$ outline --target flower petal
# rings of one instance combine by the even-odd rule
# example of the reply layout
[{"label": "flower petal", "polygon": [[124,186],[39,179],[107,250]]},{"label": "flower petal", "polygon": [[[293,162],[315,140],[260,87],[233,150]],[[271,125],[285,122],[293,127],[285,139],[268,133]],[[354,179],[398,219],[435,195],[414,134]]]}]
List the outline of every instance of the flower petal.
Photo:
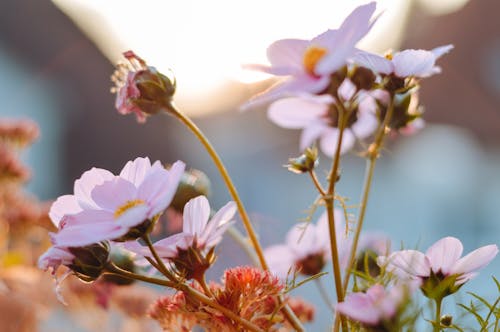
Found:
[{"label": "flower petal", "polygon": [[101,241],[117,238],[126,234],[128,230],[115,222],[111,221],[112,222],[101,222],[97,223],[76,225],[69,228],[69,227],[62,230],[53,236],[54,245],[65,247],[79,247],[97,243]]},{"label": "flower petal", "polygon": [[321,136],[325,130],[329,130],[326,124],[322,121],[315,121],[310,123],[307,127],[305,127],[301,134],[300,141],[300,150],[305,150],[305,149],[313,144],[313,142]]},{"label": "flower petal", "polygon": [[460,259],[453,265],[450,271],[450,274],[466,274],[477,271],[483,268],[491,262],[495,257],[498,253],[498,249],[497,245],[488,245],[477,249]]},{"label": "flower petal", "polygon": [[307,127],[311,122],[317,119],[326,113],[328,105],[314,101],[313,99],[297,98],[286,98],[273,102],[268,109],[268,117],[271,121],[280,126],[285,128],[296,129]]},{"label": "flower petal", "polygon": [[451,237],[445,237],[434,244],[427,250],[426,255],[429,259],[432,270],[436,273],[440,271],[445,275],[449,275],[449,272],[451,268],[457,261],[461,256],[463,249],[462,243],[457,238]]},{"label": "flower petal", "polygon": [[80,206],[84,209],[93,209],[98,207],[94,202],[91,197],[91,193],[95,186],[99,185],[106,181],[113,179],[114,175],[110,172],[104,169],[96,168],[92,168],[92,169],[83,173],[79,179],[75,181],[74,188],[74,193],[78,201]]},{"label": "flower petal", "polygon": [[196,236],[201,236],[204,228],[205,228],[209,218],[210,212],[210,208],[208,200],[205,196],[199,196],[192,199],[185,204],[183,215],[183,232],[189,234]]},{"label": "flower petal", "polygon": [[51,206],[49,213],[49,216],[54,225],[58,228],[61,220],[66,215],[72,215],[81,212],[82,210],[78,203],[77,198],[73,195],[65,195],[59,197]]},{"label": "flower petal", "polygon": [[[327,128],[322,134],[320,141],[320,147],[323,153],[329,157],[333,157],[337,149],[338,142],[339,136],[339,130],[336,128]],[[340,153],[342,154],[348,151],[354,146],[355,142],[355,137],[351,130],[344,130],[342,140],[341,149]]]},{"label": "flower petal", "polygon": [[431,52],[433,53],[436,59],[440,58],[441,56],[450,52],[454,47],[452,44],[447,44],[449,45],[445,45],[438,47],[435,48],[430,51]]},{"label": "flower petal", "polygon": [[409,49],[395,54],[393,58],[392,62],[394,66],[394,73],[399,77],[406,77],[410,76],[423,77],[430,76],[433,72],[433,67],[434,67],[436,58],[432,52],[424,50],[417,50]]},{"label": "flower petal", "polygon": [[128,229],[132,227],[136,226],[147,220],[149,215],[148,214],[149,208],[146,204],[142,204],[131,207],[122,213],[115,221],[118,224]]},{"label": "flower petal", "polygon": [[113,213],[126,204],[126,203],[137,199],[137,189],[131,182],[119,177],[115,177],[114,179],[106,181],[102,184],[98,185],[92,190],[91,195],[92,200],[94,201],[99,208],[113,212]]},{"label": "flower petal", "polygon": [[382,56],[375,54],[367,52],[362,51],[355,54],[352,60],[356,65],[368,68],[376,73],[387,74],[385,75],[391,74],[394,70],[394,66],[390,60]]},{"label": "flower petal", "polygon": [[[271,272],[281,279],[283,280],[287,278],[288,272],[294,267],[295,263],[295,257],[287,245],[275,245],[269,247],[264,250],[264,255],[269,266]],[[293,276],[293,270],[292,273]]]},{"label": "flower petal", "polygon": [[388,257],[387,262],[388,264],[387,269],[392,272],[398,272],[397,269],[411,276],[416,277],[426,277],[430,275],[430,263],[427,257],[422,253],[418,251],[414,250],[405,250],[399,251],[393,253]]},{"label": "flower petal", "polygon": [[267,50],[267,55],[268,59],[272,66],[282,67],[301,68],[303,61],[304,53],[309,44],[309,40],[293,39],[284,39],[276,41],[269,46]]},{"label": "flower petal", "polygon": [[121,171],[119,176],[135,185],[137,188],[141,184],[145,177],[147,173],[151,168],[151,163],[148,157],[143,158],[139,157],[132,161],[128,161]]}]

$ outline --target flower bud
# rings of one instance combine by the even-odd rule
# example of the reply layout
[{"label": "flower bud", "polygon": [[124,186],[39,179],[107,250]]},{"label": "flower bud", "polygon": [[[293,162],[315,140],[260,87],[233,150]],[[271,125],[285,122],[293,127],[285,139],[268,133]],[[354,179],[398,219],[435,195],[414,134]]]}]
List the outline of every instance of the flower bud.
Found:
[{"label": "flower bud", "polygon": [[69,247],[67,249],[74,257],[71,263],[67,265],[74,273],[78,278],[86,282],[90,282],[96,280],[102,273],[109,259],[109,245],[106,241],[82,247]]},{"label": "flower bud", "polygon": [[296,270],[305,275],[312,276],[317,274],[321,272],[326,263],[323,254],[311,254],[296,263]]},{"label": "flower bud", "polygon": [[289,171],[299,174],[312,171],[318,164],[318,149],[314,146],[306,149],[302,155],[296,158],[289,158],[289,164],[285,165]]},{"label": "flower bud", "polygon": [[170,109],[172,98],[176,89],[176,84],[175,79],[171,79],[156,70],[156,68],[147,65],[146,62],[131,51],[128,51],[123,54],[127,62],[119,63],[116,70],[111,78],[115,85],[112,91],[117,93],[115,105],[120,114],[135,113],[138,122],[145,122],[146,116]]},{"label": "flower bud", "polygon": [[211,186],[209,178],[202,172],[193,168],[192,170],[186,171],[182,176],[178,187],[171,204],[170,207],[174,208],[177,212],[181,212],[182,214],[185,204],[191,199],[201,195],[205,196],[209,196],[211,191]]},{"label": "flower bud", "polygon": [[350,80],[354,83],[358,90],[371,90],[375,82],[376,77],[374,73],[369,69],[364,67],[356,67],[351,75]]},{"label": "flower bud", "polygon": [[[120,268],[125,271],[134,272],[135,268],[133,254],[128,251],[121,248],[121,247],[114,246],[111,248],[109,260],[116,266]],[[102,277],[104,281],[117,285],[126,285],[133,284],[134,280],[116,275],[112,274],[106,274]]]},{"label": "flower bud", "polygon": [[456,281],[459,275],[454,275],[444,276],[441,272],[435,273],[432,270],[429,277],[425,277],[422,282],[421,289],[424,295],[429,298],[434,300],[438,300],[443,298],[458,291],[463,284],[457,284]]},{"label": "flower bud", "polygon": [[448,314],[447,314],[442,316],[441,316],[440,320],[440,324],[443,326],[447,327],[451,326],[453,318],[454,317]]},{"label": "flower bud", "polygon": [[212,247],[205,255],[197,246],[195,242],[194,244],[186,249],[179,249],[176,257],[172,259],[172,261],[175,267],[177,274],[187,280],[194,279],[199,281],[203,279],[205,273],[208,269],[215,261],[215,247]]}]

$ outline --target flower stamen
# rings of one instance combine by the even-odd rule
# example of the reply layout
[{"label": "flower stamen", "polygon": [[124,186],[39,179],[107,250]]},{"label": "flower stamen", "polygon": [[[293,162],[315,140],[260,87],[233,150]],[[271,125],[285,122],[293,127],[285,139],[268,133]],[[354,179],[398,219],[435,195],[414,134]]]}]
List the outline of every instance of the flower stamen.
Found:
[{"label": "flower stamen", "polygon": [[116,219],[123,215],[126,211],[136,206],[143,204],[146,202],[140,199],[135,199],[137,200],[131,200],[127,201],[122,205],[115,210],[114,214],[114,218]]},{"label": "flower stamen", "polygon": [[327,52],[327,49],[320,47],[312,46],[307,49],[304,54],[303,63],[304,67],[309,74],[314,75],[315,75],[315,69],[316,65],[323,57]]}]

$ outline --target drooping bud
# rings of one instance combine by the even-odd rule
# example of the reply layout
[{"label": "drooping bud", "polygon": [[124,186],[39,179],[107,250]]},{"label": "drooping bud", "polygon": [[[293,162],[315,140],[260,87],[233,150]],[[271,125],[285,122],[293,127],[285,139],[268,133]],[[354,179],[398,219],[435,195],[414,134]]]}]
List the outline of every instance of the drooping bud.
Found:
[{"label": "drooping bud", "polygon": [[138,122],[142,123],[145,122],[147,116],[171,109],[172,98],[176,89],[176,82],[174,78],[170,78],[159,72],[153,66],[148,66],[144,60],[131,51],[128,51],[123,54],[126,61],[118,64],[117,68],[111,78],[115,85],[111,91],[117,94],[115,105],[119,113],[124,114],[135,113]]},{"label": "drooping bud", "polygon": [[185,249],[179,249],[176,257],[171,260],[176,270],[177,274],[187,280],[194,279],[200,281],[204,278],[205,273],[215,261],[216,258],[215,253],[215,247],[212,247],[206,254],[198,248],[196,242],[193,245],[184,250]]},{"label": "drooping bud", "polygon": [[211,191],[211,184],[209,179],[204,173],[200,171],[195,169],[188,170],[190,171],[185,171],[181,178],[180,182],[171,204],[170,207],[174,208],[178,212],[183,212],[184,207],[187,202],[193,198],[203,195],[204,196],[209,196]]},{"label": "drooping bud", "polygon": [[67,265],[74,273],[78,278],[86,282],[90,282],[96,280],[102,273],[109,259],[109,244],[105,242],[98,243],[83,247],[69,247],[67,249],[74,257],[71,263]]},{"label": "drooping bud", "polygon": [[318,151],[317,147],[313,146],[306,149],[302,155],[296,158],[289,158],[289,164],[285,165],[288,169],[290,171],[297,174],[300,174],[312,171],[318,164],[319,160],[318,155]]}]

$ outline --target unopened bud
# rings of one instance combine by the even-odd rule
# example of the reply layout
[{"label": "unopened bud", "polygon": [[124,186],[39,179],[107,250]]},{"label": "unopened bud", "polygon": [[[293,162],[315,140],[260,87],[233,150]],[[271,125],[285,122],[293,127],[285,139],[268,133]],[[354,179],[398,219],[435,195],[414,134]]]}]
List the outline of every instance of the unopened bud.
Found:
[{"label": "unopened bud", "polygon": [[318,164],[318,150],[315,146],[306,149],[302,155],[296,158],[289,158],[289,164],[285,165],[289,171],[299,174],[312,171]]},{"label": "unopened bud", "polygon": [[184,207],[187,202],[193,198],[203,195],[204,196],[209,196],[211,191],[211,186],[209,178],[203,172],[194,169],[184,172],[183,176],[182,176],[176,192],[170,206],[179,212],[183,212]]},{"label": "unopened bud", "polygon": [[116,70],[111,78],[115,85],[111,91],[117,93],[115,105],[120,114],[124,114],[135,113],[137,118],[138,122],[145,122],[146,116],[170,109],[173,95],[176,89],[176,84],[175,79],[171,79],[156,70],[156,68],[147,65],[146,62],[131,51],[128,51],[123,54],[127,62],[119,63]]},{"label": "unopened bud", "polygon": [[102,273],[109,259],[109,244],[106,242],[102,242],[83,247],[70,247],[66,249],[74,256],[72,263],[67,265],[74,273],[78,278],[84,281],[89,282],[96,280]]},{"label": "unopened bud", "polygon": [[[134,272],[135,268],[133,254],[126,250],[120,247],[114,246],[111,249],[109,260],[116,266],[123,270],[130,272]],[[113,274],[106,274],[102,277],[104,281],[117,285],[129,285],[135,281],[132,279],[126,278]]]},{"label": "unopened bud", "polygon": [[376,77],[374,73],[369,69],[364,67],[356,67],[350,78],[350,79],[356,86],[358,90],[371,90],[375,82]]},{"label": "unopened bud", "polygon": [[447,314],[442,316],[441,316],[440,320],[440,324],[443,326],[447,327],[451,326],[453,318],[451,315]]},{"label": "unopened bud", "polygon": [[215,247],[213,247],[205,254],[195,243],[188,248],[184,250],[178,250],[177,256],[171,260],[175,267],[177,274],[187,280],[194,279],[199,281],[203,278],[205,273],[215,261],[216,258],[215,253]]}]

